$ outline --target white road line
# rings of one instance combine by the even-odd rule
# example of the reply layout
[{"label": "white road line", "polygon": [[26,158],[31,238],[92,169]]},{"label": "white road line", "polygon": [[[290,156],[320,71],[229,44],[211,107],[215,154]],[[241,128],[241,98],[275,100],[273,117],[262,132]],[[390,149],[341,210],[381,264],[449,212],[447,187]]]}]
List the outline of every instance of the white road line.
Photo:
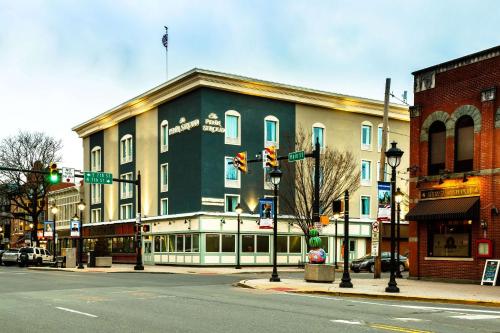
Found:
[{"label": "white road line", "polygon": [[57,309],[73,313],[84,315],[90,317],[97,318],[98,316],[91,314],[82,312],[75,310],[70,309],[61,307],[56,307]]},{"label": "white road line", "polygon": [[332,322],[347,324],[356,325],[363,325],[363,323],[359,321],[353,320],[355,321],[343,320],[329,320]]},{"label": "white road line", "polygon": [[473,320],[479,320],[496,319],[500,318],[500,316],[498,315],[490,315],[464,314],[466,315],[452,316],[450,317],[453,318],[460,319]]},{"label": "white road line", "polygon": [[406,318],[402,317],[404,318],[392,318],[395,320],[406,322],[416,322],[429,321],[431,320],[416,318]]},{"label": "white road line", "polygon": [[475,309],[459,308],[438,307],[426,306],[409,305],[391,304],[378,303],[374,302],[356,301],[351,300],[350,302],[366,304],[384,306],[413,309],[425,310],[434,311],[453,311],[462,312],[485,313],[496,314],[500,315],[500,311],[484,310]]},{"label": "white road line", "polygon": [[17,272],[13,274],[19,275],[23,275],[28,273],[25,272]]}]

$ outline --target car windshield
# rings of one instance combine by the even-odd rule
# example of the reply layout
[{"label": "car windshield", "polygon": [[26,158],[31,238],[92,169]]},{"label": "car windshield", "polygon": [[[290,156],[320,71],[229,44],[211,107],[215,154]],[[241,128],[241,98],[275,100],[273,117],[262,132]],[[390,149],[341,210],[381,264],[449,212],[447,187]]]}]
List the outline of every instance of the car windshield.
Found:
[{"label": "car windshield", "polygon": [[24,248],[19,251],[22,253],[33,253],[34,251],[34,249],[32,248]]}]

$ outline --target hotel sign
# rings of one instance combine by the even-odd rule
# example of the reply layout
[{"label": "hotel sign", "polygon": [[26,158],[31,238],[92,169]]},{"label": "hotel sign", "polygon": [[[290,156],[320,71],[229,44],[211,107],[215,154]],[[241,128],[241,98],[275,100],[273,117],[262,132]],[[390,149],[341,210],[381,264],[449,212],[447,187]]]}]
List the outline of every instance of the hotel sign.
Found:
[{"label": "hotel sign", "polygon": [[479,195],[480,191],[479,186],[468,186],[466,187],[452,187],[448,188],[430,189],[422,190],[420,193],[421,199],[436,199],[440,198],[461,197]]},{"label": "hotel sign", "polygon": [[[224,133],[226,128],[222,127],[222,122],[218,118],[215,113],[210,113],[202,126],[202,130],[206,132],[215,133]],[[169,129],[169,135],[173,135],[181,133],[185,131],[188,131],[192,129],[200,126],[200,119],[195,119],[191,121],[187,121],[185,117],[181,117],[179,121],[179,125],[176,126]]]}]

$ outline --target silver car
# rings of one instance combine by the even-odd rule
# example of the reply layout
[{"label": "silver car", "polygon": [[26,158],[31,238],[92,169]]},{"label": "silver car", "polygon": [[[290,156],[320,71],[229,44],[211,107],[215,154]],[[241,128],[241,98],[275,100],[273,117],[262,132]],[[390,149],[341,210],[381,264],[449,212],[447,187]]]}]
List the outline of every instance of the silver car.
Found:
[{"label": "silver car", "polygon": [[13,265],[18,263],[19,249],[10,249],[3,253],[2,258],[2,263],[7,266]]}]

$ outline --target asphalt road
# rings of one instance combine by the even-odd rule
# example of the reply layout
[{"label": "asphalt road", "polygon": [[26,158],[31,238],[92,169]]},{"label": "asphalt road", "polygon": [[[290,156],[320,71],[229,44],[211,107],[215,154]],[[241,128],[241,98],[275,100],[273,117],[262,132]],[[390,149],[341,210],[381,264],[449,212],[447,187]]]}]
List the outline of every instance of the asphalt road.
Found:
[{"label": "asphalt road", "polygon": [[[56,271],[37,271],[1,266],[0,271],[0,332],[197,332],[359,332],[500,332],[500,308],[493,308],[433,303],[388,301],[345,297],[347,298],[260,291],[234,287],[233,283],[243,279],[260,278],[269,275],[246,274],[226,276],[214,275],[153,274],[141,273],[75,273]],[[285,278],[294,274],[280,274]]]}]

